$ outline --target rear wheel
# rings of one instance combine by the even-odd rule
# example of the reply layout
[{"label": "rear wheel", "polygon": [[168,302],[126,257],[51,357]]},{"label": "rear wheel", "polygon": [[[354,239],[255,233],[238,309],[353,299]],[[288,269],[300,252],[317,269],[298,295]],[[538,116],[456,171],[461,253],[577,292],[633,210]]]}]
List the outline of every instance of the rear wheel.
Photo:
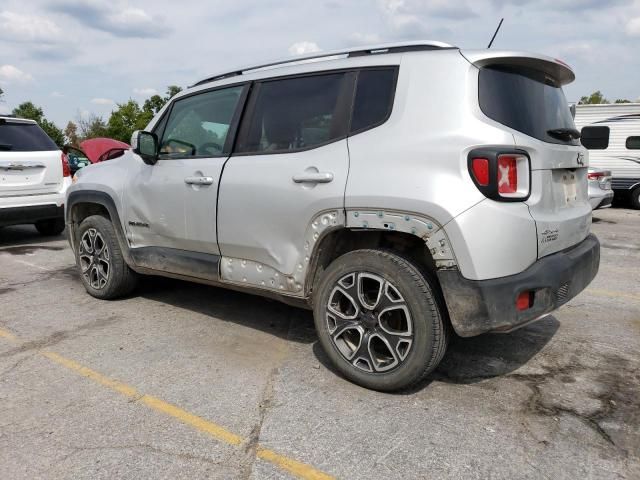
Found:
[{"label": "rear wheel", "polygon": [[630,201],[632,208],[636,209],[640,209],[640,186],[636,188],[632,191],[631,192],[630,197]]},{"label": "rear wheel", "polygon": [[101,216],[96,215],[85,218],[80,225],[78,232],[78,239],[76,247],[76,256],[78,268],[83,283],[88,293],[97,298],[104,299],[111,299],[123,296],[129,293],[134,289],[137,282],[137,275],[126,263],[123,257],[113,225],[109,220]]},{"label": "rear wheel", "polygon": [[35,227],[41,235],[46,236],[54,236],[59,235],[63,232],[65,228],[65,224],[63,219],[50,219],[46,220],[42,220],[35,223]]},{"label": "rear wheel", "polygon": [[431,283],[411,262],[393,253],[379,250],[357,250],[339,257],[328,268],[320,282],[314,302],[314,319],[320,342],[334,365],[348,379],[364,387],[382,391],[391,391],[409,387],[419,382],[437,366],[444,354],[448,341],[449,329]]}]

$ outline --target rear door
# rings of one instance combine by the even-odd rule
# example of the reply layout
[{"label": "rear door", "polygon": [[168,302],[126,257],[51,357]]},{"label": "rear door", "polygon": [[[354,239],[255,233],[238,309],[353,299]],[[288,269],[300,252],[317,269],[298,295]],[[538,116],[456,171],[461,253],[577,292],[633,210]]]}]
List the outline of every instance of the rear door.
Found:
[{"label": "rear door", "polygon": [[291,78],[265,80],[254,85],[234,154],[227,162],[222,176],[219,197],[219,243],[222,256],[222,277],[227,281],[297,293],[302,290],[301,279],[294,274],[305,271],[314,241],[318,235],[312,233],[337,220],[337,216],[318,217],[324,212],[342,212],[349,162],[346,138],[354,75],[349,72],[317,74]]},{"label": "rear door", "polygon": [[59,192],[62,187],[63,176],[61,152],[56,145],[35,122],[17,119],[9,119],[1,118],[0,123],[0,197],[11,197],[27,195],[36,195]]},{"label": "rear door", "polygon": [[531,67],[504,65],[494,65],[482,68],[479,74],[479,98],[481,110],[490,118],[512,129],[516,146],[529,153],[531,172],[531,194],[526,203],[532,216],[536,222],[539,258],[570,247],[583,240],[589,234],[591,221],[591,209],[588,199],[587,175],[588,165],[587,151],[579,143],[570,110],[560,84],[551,73],[535,69],[534,62]]}]

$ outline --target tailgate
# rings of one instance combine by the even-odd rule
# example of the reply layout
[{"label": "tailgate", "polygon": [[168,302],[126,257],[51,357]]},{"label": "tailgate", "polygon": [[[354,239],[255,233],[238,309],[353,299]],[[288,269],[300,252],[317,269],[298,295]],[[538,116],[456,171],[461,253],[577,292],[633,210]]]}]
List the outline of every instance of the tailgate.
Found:
[{"label": "tailgate", "polygon": [[[538,258],[566,249],[584,240],[590,232],[592,210],[588,200],[588,163],[581,148],[557,145],[543,144],[542,148],[524,136],[516,135],[516,144],[529,152],[532,160],[531,183],[531,196],[526,202],[535,221],[538,238]],[[579,161],[585,164],[580,166]]]},{"label": "tailgate", "polygon": [[530,183],[531,193],[526,203],[536,224],[538,252],[538,258],[569,248],[584,240],[589,234],[591,222],[591,208],[588,198],[588,165],[587,152],[578,141],[579,133],[576,129],[562,86],[574,80],[574,74],[564,62],[544,56],[510,52],[496,52],[487,50],[480,52],[464,52],[465,57],[479,68],[479,102],[481,110],[487,117],[509,129],[513,135],[516,147],[526,151],[530,159],[531,179]]},{"label": "tailgate", "polygon": [[63,177],[61,155],[61,151],[18,152],[8,151],[0,151],[0,197],[54,193],[61,189]]}]

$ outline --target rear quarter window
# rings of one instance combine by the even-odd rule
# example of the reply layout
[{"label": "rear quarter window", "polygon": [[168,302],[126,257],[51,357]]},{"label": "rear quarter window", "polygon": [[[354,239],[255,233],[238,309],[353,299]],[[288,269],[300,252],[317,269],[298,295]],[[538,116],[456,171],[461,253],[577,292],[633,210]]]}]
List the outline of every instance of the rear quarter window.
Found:
[{"label": "rear quarter window", "polygon": [[357,82],[350,130],[350,134],[355,134],[377,126],[385,122],[391,113],[394,98],[396,81],[397,69],[379,69],[363,70],[359,72]]},{"label": "rear quarter window", "polygon": [[50,151],[59,150],[54,141],[36,124],[6,121],[0,123],[0,151],[19,151],[23,152],[30,151]]}]

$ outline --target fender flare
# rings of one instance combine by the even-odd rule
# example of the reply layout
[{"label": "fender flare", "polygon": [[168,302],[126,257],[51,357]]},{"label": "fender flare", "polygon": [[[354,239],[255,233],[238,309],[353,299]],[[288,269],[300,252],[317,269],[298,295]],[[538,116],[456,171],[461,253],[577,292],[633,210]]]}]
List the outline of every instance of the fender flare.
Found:
[{"label": "fender flare", "polygon": [[105,208],[109,214],[112,223],[116,232],[120,248],[126,261],[129,266],[134,265],[130,252],[130,248],[123,229],[115,202],[109,194],[101,191],[93,190],[77,190],[68,194],[65,206],[65,222],[69,231],[68,240],[75,255],[76,248],[76,235],[77,225],[73,220],[72,214],[75,206],[79,204],[94,204],[99,205]]}]

